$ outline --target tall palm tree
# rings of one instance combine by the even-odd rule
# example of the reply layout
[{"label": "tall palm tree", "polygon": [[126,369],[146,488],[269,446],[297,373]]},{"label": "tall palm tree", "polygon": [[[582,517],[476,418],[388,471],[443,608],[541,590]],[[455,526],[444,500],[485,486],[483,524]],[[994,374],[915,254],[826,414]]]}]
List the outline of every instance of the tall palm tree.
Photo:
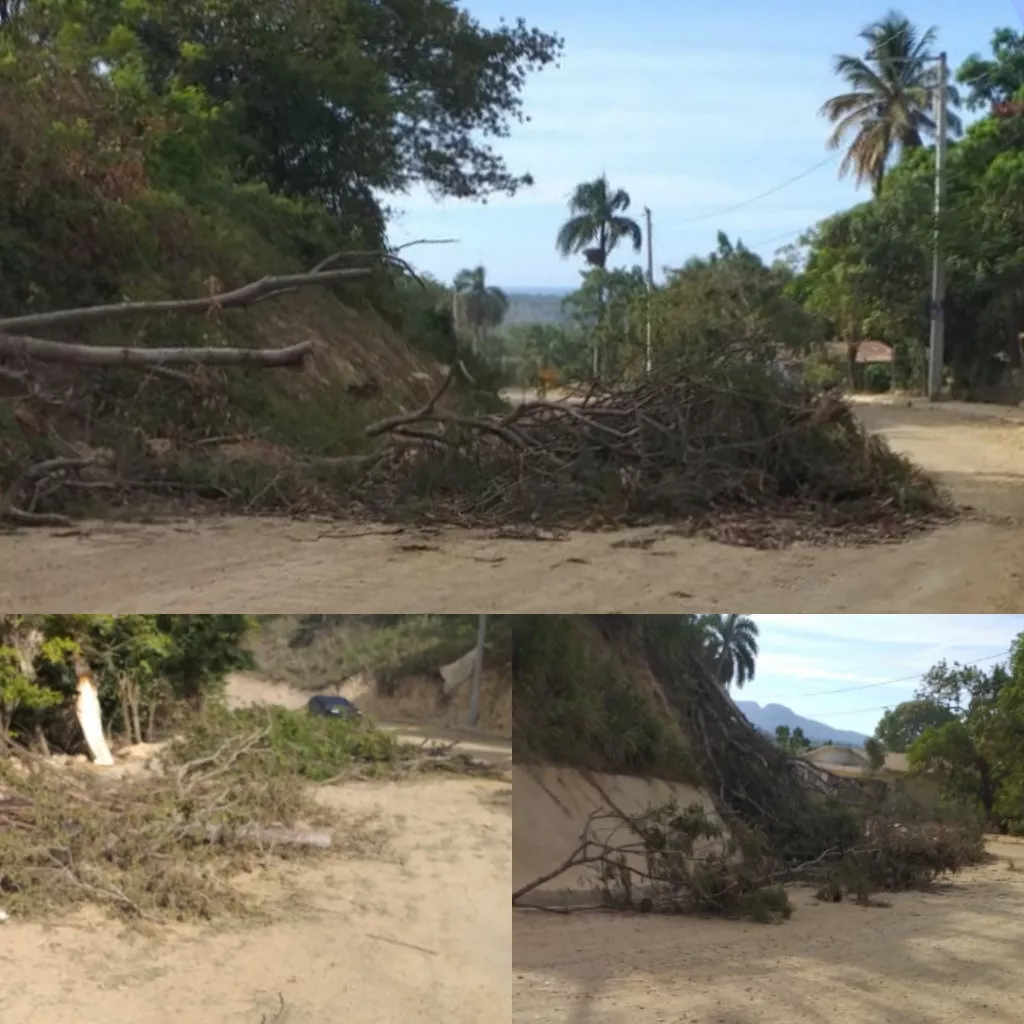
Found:
[{"label": "tall palm tree", "polygon": [[[827,145],[836,150],[853,134],[838,170],[841,178],[853,171],[858,185],[869,181],[876,198],[880,193],[888,162],[895,152],[919,148],[926,137],[934,137],[936,126],[932,116],[938,84],[936,60],[931,50],[938,32],[934,26],[921,33],[905,15],[893,10],[868,26],[858,35],[869,44],[865,56],[837,55],[834,59],[834,72],[845,79],[851,90],[826,100],[819,112],[835,125]],[[960,104],[957,88],[949,84],[946,95],[948,132],[954,136],[962,133],[962,122],[950,108]]]},{"label": "tall palm tree", "polygon": [[[601,277],[599,292],[599,320],[603,323],[605,302],[603,277],[610,254],[621,241],[627,240],[637,253],[641,250],[643,239],[642,230],[637,222],[624,214],[631,204],[631,196],[623,189],[612,190],[605,174],[593,180],[578,184],[567,202],[571,217],[561,226],[556,239],[556,248],[563,257],[582,252],[589,265],[599,270]],[[593,354],[595,377],[599,369],[599,349],[596,340]]]},{"label": "tall palm tree", "polygon": [[708,615],[703,622],[707,631],[713,669],[722,686],[728,688],[734,681],[738,689],[753,679],[759,650],[758,641],[759,631],[755,622],[748,616],[734,615]]},{"label": "tall palm tree", "polygon": [[474,353],[478,353],[482,339],[487,330],[499,326],[506,315],[509,305],[508,297],[501,289],[487,284],[485,267],[481,266],[475,268],[462,270],[455,278],[454,287],[456,294],[461,297],[465,321],[471,333]]}]

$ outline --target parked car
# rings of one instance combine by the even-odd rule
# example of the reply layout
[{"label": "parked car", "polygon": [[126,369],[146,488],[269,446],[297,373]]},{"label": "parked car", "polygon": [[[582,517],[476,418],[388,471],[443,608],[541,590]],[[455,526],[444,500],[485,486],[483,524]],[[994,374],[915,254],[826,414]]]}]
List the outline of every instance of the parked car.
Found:
[{"label": "parked car", "polygon": [[307,709],[310,714],[321,716],[327,716],[351,718],[361,718],[361,713],[353,703],[345,698],[339,696],[317,695],[308,700]]}]

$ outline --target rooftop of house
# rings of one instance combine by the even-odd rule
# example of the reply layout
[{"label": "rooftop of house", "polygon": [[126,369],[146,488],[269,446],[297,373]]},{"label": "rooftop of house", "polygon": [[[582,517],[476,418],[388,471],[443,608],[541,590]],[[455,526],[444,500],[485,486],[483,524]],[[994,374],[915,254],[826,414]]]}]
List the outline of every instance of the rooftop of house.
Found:
[{"label": "rooftop of house", "polygon": [[[893,361],[893,348],[885,342],[873,340],[860,341],[858,345],[855,362],[859,364],[889,363]],[[831,357],[844,360],[848,359],[848,343],[844,341],[833,341],[826,344],[826,350]]]},{"label": "rooftop of house", "polygon": [[[868,772],[870,765],[869,757],[862,748],[834,744],[817,747],[803,755],[805,759],[836,774],[851,775],[859,775]],[[909,760],[905,753],[886,753],[883,769],[886,773],[903,775],[909,771]]]}]

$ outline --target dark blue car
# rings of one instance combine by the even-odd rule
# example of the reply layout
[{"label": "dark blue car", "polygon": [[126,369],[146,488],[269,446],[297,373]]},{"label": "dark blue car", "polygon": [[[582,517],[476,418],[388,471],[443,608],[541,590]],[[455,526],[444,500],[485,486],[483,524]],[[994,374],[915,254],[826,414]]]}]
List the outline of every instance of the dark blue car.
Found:
[{"label": "dark blue car", "polygon": [[342,697],[338,696],[316,695],[307,702],[307,709],[312,715],[354,718],[361,717],[361,713],[354,704]]}]

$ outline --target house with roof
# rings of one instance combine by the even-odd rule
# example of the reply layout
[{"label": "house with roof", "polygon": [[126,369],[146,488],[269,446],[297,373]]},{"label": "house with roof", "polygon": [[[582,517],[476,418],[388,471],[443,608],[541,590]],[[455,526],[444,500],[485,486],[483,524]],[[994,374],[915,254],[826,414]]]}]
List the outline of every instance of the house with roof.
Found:
[{"label": "house with roof", "polygon": [[862,748],[842,745],[827,744],[813,749],[800,756],[803,762],[822,780],[827,782],[828,778],[849,780],[859,783],[863,788],[879,791],[882,787],[897,789],[922,805],[932,806],[939,802],[939,780],[930,774],[911,773],[908,756],[904,753],[886,753],[883,765],[877,769],[873,769],[868,755]]}]

